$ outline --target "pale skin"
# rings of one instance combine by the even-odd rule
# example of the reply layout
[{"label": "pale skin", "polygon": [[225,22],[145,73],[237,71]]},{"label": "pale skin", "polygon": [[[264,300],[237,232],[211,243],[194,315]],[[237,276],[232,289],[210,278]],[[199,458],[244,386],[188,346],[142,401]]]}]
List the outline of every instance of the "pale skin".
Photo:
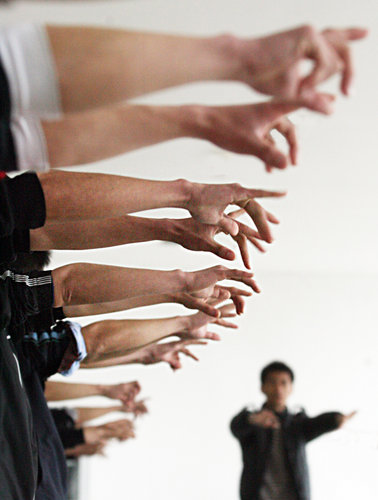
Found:
[{"label": "pale skin", "polygon": [[184,340],[199,340],[203,339],[220,340],[220,336],[215,333],[208,331],[208,324],[215,323],[227,328],[238,328],[235,324],[231,323],[225,319],[236,315],[234,304],[230,304],[219,308],[219,319],[215,318],[200,312],[190,316],[179,316],[175,317],[144,320],[107,320],[94,323],[81,329],[86,343],[88,354],[81,366],[85,367],[114,358],[120,358],[145,346],[171,336],[176,336]]},{"label": "pale skin", "polygon": [[[229,34],[204,38],[99,28],[93,27],[46,26],[57,70],[64,112],[78,111],[119,102],[150,92],[191,82],[211,80],[224,81],[238,81],[246,84],[258,91],[271,96],[289,98],[298,97],[304,88],[315,91],[316,85],[336,73],[341,73],[341,91],[347,95],[353,82],[353,63],[349,42],[365,38],[368,30],[359,28],[317,30],[309,24],[268,36],[243,39]],[[315,64],[306,76],[300,75],[298,65],[304,60],[310,60]]]},{"label": "pale skin", "polygon": [[166,362],[174,371],[183,367],[182,366],[180,358],[180,353],[197,361],[200,360],[189,350],[189,346],[198,345],[206,345],[206,341],[196,340],[180,340],[170,342],[152,344],[144,347],[130,354],[116,358],[85,365],[82,365],[82,368],[100,368],[123,365],[134,364],[141,364],[145,365],[156,364],[160,362]]},{"label": "pale skin", "polygon": [[254,222],[261,238],[268,242],[273,241],[268,223],[275,219],[256,202],[255,198],[263,197],[282,197],[285,193],[281,192],[247,188],[237,184],[207,184],[193,183],[182,179],[174,181],[152,181],[112,175],[55,171],[39,175],[45,198],[47,223],[58,223],[70,221],[117,217],[134,212],[163,207],[181,208],[187,210],[194,219],[205,224],[215,225],[221,230],[236,236],[239,230],[239,225],[232,217],[225,214],[226,208],[230,205],[236,205],[244,209]]},{"label": "pale skin", "polygon": [[[50,164],[54,167],[88,163],[175,138],[190,137],[208,140],[220,147],[233,152],[258,156],[265,163],[268,173],[273,167],[284,168],[290,163],[296,164],[297,148],[294,127],[283,115],[303,106],[325,113],[331,113],[332,98],[316,91],[316,86],[337,72],[342,74],[341,90],[347,95],[353,79],[353,64],[348,43],[366,36],[367,31],[363,29],[328,30],[321,32],[310,26],[304,26],[266,37],[243,40],[229,35],[210,38],[198,38],[83,27],[64,27],[48,26],[47,30],[56,64],[63,108],[64,112],[90,111],[68,115],[62,120],[43,123]],[[190,106],[140,106],[115,104],[138,95],[168,87],[201,80],[234,80],[246,83],[256,90],[272,96],[292,100],[288,109],[280,102],[228,107]],[[277,149],[270,134],[273,129],[278,130],[288,141],[290,152],[286,155]],[[304,78],[300,71],[300,63],[306,59],[312,60],[315,66]],[[99,105],[102,109],[92,110]]]},{"label": "pale skin", "polygon": [[[328,114],[332,112],[333,97],[327,94],[319,94],[315,100],[307,97],[285,101],[273,101],[264,103],[233,106],[209,106],[197,105],[175,106],[156,106],[121,104],[69,115],[63,119],[42,122],[48,153],[49,163],[52,168],[89,163],[125,153],[137,149],[178,138],[193,138],[206,140],[221,148],[234,153],[257,156],[268,166],[283,169],[290,164],[296,164],[298,145],[294,127],[285,115],[303,107]],[[271,135],[272,130],[277,130],[285,139],[288,145],[288,153],[284,153],[277,148]]]},{"label": "pale skin", "polygon": [[214,287],[219,281],[232,280],[241,282],[253,289],[255,285],[250,272],[228,269],[222,266],[217,266],[199,271],[191,272],[177,271],[159,271],[143,269],[136,269],[113,266],[107,266],[94,264],[81,263],[77,264],[71,264],[53,270],[52,275],[54,286],[54,307],[61,307],[84,304],[95,304],[105,302],[112,302],[145,295],[151,295],[164,293],[170,294],[195,292],[200,290],[204,292],[200,298],[204,300],[212,296]]},{"label": "pale skin", "polygon": [[121,419],[116,421],[101,425],[102,426],[93,426],[83,427],[84,438],[86,444],[97,444],[106,442],[109,439],[115,438],[121,441],[131,438],[135,438],[134,427],[133,422],[127,419]]},{"label": "pale skin", "polygon": [[[280,421],[276,414],[277,413],[281,413],[285,410],[287,400],[292,392],[293,388],[293,384],[290,375],[286,372],[277,371],[269,374],[261,387],[261,390],[266,397],[265,408],[259,412],[250,414],[248,417],[249,423],[261,426],[267,428],[271,428],[276,429],[280,428]],[[342,414],[338,414],[338,427],[340,428],[354,416],[357,412],[352,412],[346,415]]]},{"label": "pale skin", "polygon": [[[184,292],[169,294],[153,294],[135,297],[128,299],[110,302],[80,305],[68,305],[63,307],[65,316],[73,318],[93,315],[104,314],[153,305],[164,303],[175,303],[180,304],[190,309],[195,309],[203,312],[208,315],[218,317],[218,311],[209,299],[218,299],[221,301],[231,299],[235,306],[237,314],[243,314],[245,305],[244,298],[253,295],[250,291],[234,287],[230,287],[215,285],[199,291],[190,293]],[[252,287],[255,292],[259,294],[260,290],[256,283],[252,281]]]},{"label": "pale skin", "polygon": [[[81,221],[56,223],[49,223],[41,228],[30,231],[30,244],[31,250],[42,251],[52,249],[61,250],[68,249],[72,250],[87,249],[116,246],[126,244],[156,240],[174,242],[189,250],[210,252],[226,260],[234,260],[236,256],[233,250],[215,241],[215,236],[222,232],[216,225],[204,224],[192,218],[180,219],[153,219],[126,215],[112,218]],[[251,269],[251,265],[248,242],[261,252],[266,251],[261,244],[261,237],[257,231],[236,220],[239,228],[238,234],[232,237],[237,244],[244,264],[247,269]],[[279,222],[273,215],[265,211],[267,222],[275,224]],[[234,220],[240,212],[229,214]]]},{"label": "pale skin", "polygon": [[45,396],[48,401],[61,401],[67,399],[73,399],[92,396],[103,396],[112,399],[117,399],[123,404],[127,404],[129,401],[134,400],[141,389],[140,384],[136,381],[126,383],[106,385],[100,384],[71,383],[50,381],[48,380],[45,384]]}]

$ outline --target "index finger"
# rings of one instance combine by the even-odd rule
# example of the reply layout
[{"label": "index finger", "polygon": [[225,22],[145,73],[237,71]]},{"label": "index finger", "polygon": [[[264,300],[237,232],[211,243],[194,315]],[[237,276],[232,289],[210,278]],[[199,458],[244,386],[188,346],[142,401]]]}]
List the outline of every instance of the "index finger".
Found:
[{"label": "index finger", "polygon": [[249,201],[245,208],[247,212],[250,216],[254,222],[262,239],[268,243],[272,243],[273,239],[269,226],[268,221],[268,217],[265,211],[261,205],[254,200],[249,200]]}]

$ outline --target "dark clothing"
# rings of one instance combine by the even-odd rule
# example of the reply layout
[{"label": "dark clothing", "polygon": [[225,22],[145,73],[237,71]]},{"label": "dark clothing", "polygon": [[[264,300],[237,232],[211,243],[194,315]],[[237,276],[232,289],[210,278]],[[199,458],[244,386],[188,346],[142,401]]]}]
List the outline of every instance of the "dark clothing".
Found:
[{"label": "dark clothing", "polygon": [[58,409],[54,408],[50,410],[53,418],[63,445],[64,449],[69,449],[81,444],[85,443],[84,434],[82,429],[75,429],[75,422],[71,415],[67,411],[66,409]]},{"label": "dark clothing", "polygon": [[28,346],[23,345],[21,341],[16,347],[25,389],[27,393],[32,412],[34,429],[37,435],[38,449],[38,454],[40,469],[40,478],[36,492],[35,500],[66,500],[66,469],[64,452],[56,429],[44,396],[44,384],[43,379],[35,368],[32,357],[28,356]]},{"label": "dark clothing", "polygon": [[33,500],[37,484],[38,470],[38,459],[36,439],[33,428],[30,406],[21,380],[17,359],[12,351],[13,347],[6,330],[10,317],[10,307],[7,294],[6,284],[0,281],[0,496],[1,500]]},{"label": "dark clothing", "polygon": [[73,337],[68,324],[66,328],[64,322],[60,322],[57,326],[47,331],[34,332],[25,336],[16,346],[24,385],[28,396],[33,416],[34,426],[38,442],[38,452],[40,467],[40,479],[36,493],[36,500],[65,500],[67,496],[67,475],[64,451],[58,432],[44,396],[44,383],[47,378],[58,372],[66,357],[68,352],[70,353]]},{"label": "dark clothing", "polygon": [[0,170],[7,171],[16,170],[16,159],[14,143],[10,127],[11,105],[10,92],[7,78],[0,58],[0,149],[1,153],[0,158]]},{"label": "dark clothing", "polygon": [[37,321],[38,326],[37,330],[48,330],[55,322],[53,311],[53,285],[51,271],[35,271],[25,274],[20,274],[6,269],[0,276],[0,283],[3,282],[7,288],[8,295],[11,306],[11,317],[8,329],[13,341],[17,342],[27,334],[35,330]]},{"label": "dark clothing", "polygon": [[[305,446],[308,442],[327,432],[334,430],[338,427],[338,419],[339,413],[333,412],[322,414],[314,418],[310,418],[303,412],[292,414],[286,411],[282,414],[278,415],[281,422],[286,463],[289,471],[298,500],[310,500],[310,488]],[[263,483],[265,469],[271,448],[272,440],[272,429],[262,427],[248,422],[248,416],[252,413],[244,409],[231,421],[231,430],[233,434],[239,441],[242,449],[243,463],[243,470],[241,479],[240,492],[241,500],[259,500],[259,493]]]},{"label": "dark clothing", "polygon": [[[13,260],[18,252],[28,252],[30,248],[29,230],[41,227],[45,224],[46,214],[45,200],[42,188],[38,176],[34,173],[27,172],[12,178],[6,176],[0,180],[0,265]],[[0,163],[0,171],[3,170]]]}]

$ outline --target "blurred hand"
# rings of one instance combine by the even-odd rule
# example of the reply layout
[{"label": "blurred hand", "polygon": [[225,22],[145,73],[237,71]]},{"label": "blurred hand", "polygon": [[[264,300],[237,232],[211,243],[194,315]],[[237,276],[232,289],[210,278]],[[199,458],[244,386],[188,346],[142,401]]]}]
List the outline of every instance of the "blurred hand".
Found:
[{"label": "blurred hand", "polygon": [[208,343],[198,340],[181,340],[177,341],[169,342],[158,344],[154,344],[143,349],[145,354],[144,364],[153,364],[161,362],[167,362],[174,371],[182,367],[180,360],[180,354],[190,357],[196,361],[200,361],[187,347],[191,345],[205,345]]},{"label": "blurred hand", "polygon": [[345,415],[344,414],[340,414],[338,417],[338,428],[340,428],[345,425],[348,421],[354,417],[357,413],[358,412],[354,411],[350,413]]},{"label": "blurred hand", "polygon": [[[292,99],[298,97],[306,90],[314,101],[314,107],[323,112],[322,103],[318,101],[319,95],[316,91],[316,86],[336,73],[341,73],[341,82],[340,87],[343,94],[348,95],[353,81],[354,68],[349,42],[361,39],[367,36],[367,30],[362,28],[336,29],[328,29],[321,32],[309,25],[305,25],[279,33],[249,40],[240,40],[236,42],[234,56],[237,63],[236,78],[246,83],[259,92],[273,96]],[[313,61],[313,67],[308,74],[303,76],[300,69],[300,63],[305,60]]]},{"label": "blurred hand", "polygon": [[116,399],[120,400],[123,404],[127,404],[130,401],[134,400],[137,395],[141,389],[140,385],[137,381],[133,381],[133,382],[117,384],[113,385],[106,385],[102,386],[102,394],[106,397],[112,399]]},{"label": "blurred hand", "polygon": [[262,411],[255,413],[249,414],[248,419],[249,423],[260,426],[266,428],[279,429],[281,425],[279,420],[277,416],[271,411],[267,409],[263,409]]}]

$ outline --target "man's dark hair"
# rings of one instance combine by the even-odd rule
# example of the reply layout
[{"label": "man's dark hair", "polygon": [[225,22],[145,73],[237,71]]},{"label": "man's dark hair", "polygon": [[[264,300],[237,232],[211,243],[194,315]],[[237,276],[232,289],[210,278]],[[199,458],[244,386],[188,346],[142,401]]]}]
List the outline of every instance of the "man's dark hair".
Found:
[{"label": "man's dark hair", "polygon": [[51,253],[48,251],[32,251],[28,253],[20,252],[19,254],[18,252],[15,260],[8,264],[8,269],[18,272],[22,272],[26,273],[32,271],[40,271],[44,269],[50,262]]},{"label": "man's dark hair", "polygon": [[275,361],[265,366],[261,372],[260,379],[261,377],[261,383],[264,384],[269,374],[275,372],[283,372],[288,373],[290,377],[292,382],[294,381],[294,373],[290,367],[284,363],[279,361]]}]

